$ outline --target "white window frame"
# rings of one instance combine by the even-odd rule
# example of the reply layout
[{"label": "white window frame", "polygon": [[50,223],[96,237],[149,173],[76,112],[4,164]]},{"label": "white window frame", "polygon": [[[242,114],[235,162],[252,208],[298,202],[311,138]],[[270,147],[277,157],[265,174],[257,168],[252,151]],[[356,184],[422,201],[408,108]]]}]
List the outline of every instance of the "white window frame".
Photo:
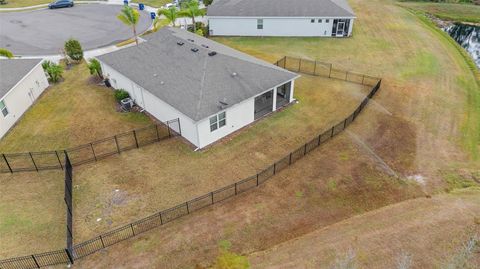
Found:
[{"label": "white window frame", "polygon": [[257,19],[257,30],[263,30],[264,28],[263,19]]},{"label": "white window frame", "polygon": [[9,114],[9,111],[6,104],[4,100],[1,100],[0,103],[0,109],[1,113],[5,119]]},{"label": "white window frame", "polygon": [[213,132],[225,126],[226,126],[226,111],[224,111],[222,112],[217,114],[209,118],[210,130],[210,132]]}]

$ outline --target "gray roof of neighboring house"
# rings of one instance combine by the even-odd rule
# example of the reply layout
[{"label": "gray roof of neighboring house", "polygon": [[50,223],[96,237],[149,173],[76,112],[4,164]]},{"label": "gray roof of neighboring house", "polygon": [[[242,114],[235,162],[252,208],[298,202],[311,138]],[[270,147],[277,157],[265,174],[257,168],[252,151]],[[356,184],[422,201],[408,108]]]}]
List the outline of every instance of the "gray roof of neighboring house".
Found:
[{"label": "gray roof of neighboring house", "polygon": [[36,65],[42,61],[41,59],[0,59],[0,99],[4,97],[11,89],[31,71]]},{"label": "gray roof of neighboring house", "polygon": [[[146,37],[147,41],[141,44],[97,57],[101,61],[114,69],[192,119],[198,121],[283,83],[299,76],[296,74],[213,41],[178,28],[165,27],[157,32]],[[207,55],[213,51],[218,53],[214,56]],[[220,102],[228,103],[223,108]],[[198,49],[198,53],[190,50],[194,48]],[[180,46],[176,42],[182,42],[185,44]]]},{"label": "gray roof of neighboring house", "polygon": [[355,17],[354,12],[349,5],[346,0],[260,0],[214,0],[207,10],[207,16],[222,16],[245,17]]}]

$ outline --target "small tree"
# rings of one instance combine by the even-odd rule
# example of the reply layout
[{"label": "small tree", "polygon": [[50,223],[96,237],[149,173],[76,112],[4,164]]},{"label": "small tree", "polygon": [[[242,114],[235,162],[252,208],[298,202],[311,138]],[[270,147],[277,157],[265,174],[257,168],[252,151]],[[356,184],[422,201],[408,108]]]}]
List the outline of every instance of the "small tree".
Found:
[{"label": "small tree", "polygon": [[158,15],[164,15],[166,18],[172,25],[173,27],[177,26],[175,24],[176,20],[179,16],[179,14],[176,7],[174,6],[173,6],[168,9],[161,9],[158,11]]},{"label": "small tree", "polygon": [[102,78],[102,71],[100,62],[97,59],[93,58],[94,59],[90,59],[90,63],[88,65],[89,70],[91,75],[96,75],[101,78]]},{"label": "small tree", "polygon": [[139,20],[140,14],[138,11],[126,5],[116,17],[126,25],[132,27],[133,32],[136,44],[137,46],[138,44],[138,40],[136,30],[136,26]]},{"label": "small tree", "polygon": [[182,16],[186,16],[191,18],[192,20],[193,28],[193,32],[196,32],[196,26],[195,17],[198,16],[204,16],[205,12],[204,10],[199,8],[199,4],[197,0],[190,0],[187,2],[183,3],[182,8],[182,10],[178,13]]},{"label": "small tree", "polygon": [[0,48],[0,56],[2,56],[11,59],[9,58],[13,58],[14,56],[12,52],[6,49],[2,48]]},{"label": "small tree", "polygon": [[65,52],[72,60],[77,61],[81,61],[83,58],[83,51],[81,45],[78,40],[74,39],[70,39],[66,41],[64,45]]}]

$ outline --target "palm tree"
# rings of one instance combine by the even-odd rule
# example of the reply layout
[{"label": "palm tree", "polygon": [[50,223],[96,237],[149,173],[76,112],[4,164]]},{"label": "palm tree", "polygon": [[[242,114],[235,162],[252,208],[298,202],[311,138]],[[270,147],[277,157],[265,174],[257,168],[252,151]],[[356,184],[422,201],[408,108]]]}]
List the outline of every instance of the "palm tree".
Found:
[{"label": "palm tree", "polygon": [[181,11],[180,12],[181,15],[190,17],[192,20],[194,32],[196,32],[196,26],[195,17],[198,16],[204,16],[205,11],[204,10],[199,8],[199,4],[197,0],[188,0],[190,1],[184,3]]},{"label": "palm tree", "polygon": [[175,22],[176,20],[179,16],[179,14],[176,7],[174,6],[173,6],[168,9],[160,9],[158,13],[158,15],[164,15],[169,22],[172,23],[173,27],[175,27]]},{"label": "palm tree", "polygon": [[129,6],[124,6],[120,13],[116,17],[126,25],[132,27],[136,45],[138,45],[138,40],[136,30],[136,26],[139,20],[140,14],[137,10],[134,9]]}]

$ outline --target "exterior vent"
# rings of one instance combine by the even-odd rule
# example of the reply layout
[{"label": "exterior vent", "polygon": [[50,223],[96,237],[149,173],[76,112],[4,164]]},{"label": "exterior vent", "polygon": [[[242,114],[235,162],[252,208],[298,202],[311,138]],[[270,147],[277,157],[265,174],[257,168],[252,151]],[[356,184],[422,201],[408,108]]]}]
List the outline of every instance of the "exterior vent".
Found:
[{"label": "exterior vent", "polygon": [[197,48],[192,48],[191,51],[193,52],[197,52],[200,50]]},{"label": "exterior vent", "polygon": [[178,40],[177,45],[182,46],[184,45],[184,42],[179,41]]},{"label": "exterior vent", "polygon": [[218,52],[212,51],[207,54],[210,56],[215,56],[217,53]]},{"label": "exterior vent", "polygon": [[209,48],[209,46],[202,44],[201,46],[205,48]]}]

